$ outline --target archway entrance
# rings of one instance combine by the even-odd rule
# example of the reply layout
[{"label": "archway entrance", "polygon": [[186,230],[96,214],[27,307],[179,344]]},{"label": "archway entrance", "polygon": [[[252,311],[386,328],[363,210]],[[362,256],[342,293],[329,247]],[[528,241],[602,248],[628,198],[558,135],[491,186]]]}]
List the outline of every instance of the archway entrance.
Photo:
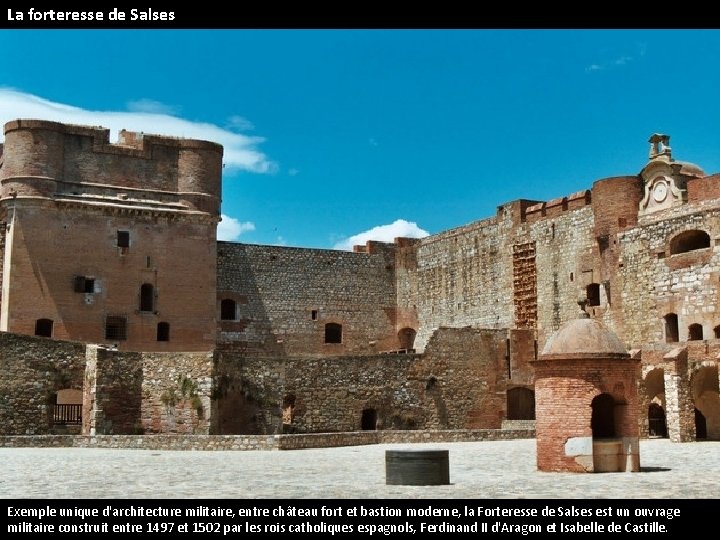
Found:
[{"label": "archway entrance", "polygon": [[412,351],[414,348],[414,342],[416,335],[416,331],[411,328],[402,328],[398,333],[398,337],[400,349],[403,350]]},{"label": "archway entrance", "polygon": [[696,439],[701,440],[707,439],[707,424],[705,416],[696,408],[694,410],[695,417]]},{"label": "archway entrance", "polygon": [[361,430],[375,430],[377,426],[377,411],[371,408],[367,408],[362,411],[361,422]]},{"label": "archway entrance", "polygon": [[718,378],[718,365],[706,366],[701,367],[692,374],[691,387],[692,396],[695,407],[695,423],[697,439],[720,440],[720,398]]},{"label": "archway entrance", "polygon": [[591,405],[592,409],[591,426],[593,439],[614,438],[616,434],[614,416],[614,410],[615,402],[611,395],[604,393],[595,397],[592,401]]},{"label": "archway entrance", "polygon": [[648,428],[650,437],[667,438],[667,429],[665,411],[658,403],[650,403],[648,410]]}]

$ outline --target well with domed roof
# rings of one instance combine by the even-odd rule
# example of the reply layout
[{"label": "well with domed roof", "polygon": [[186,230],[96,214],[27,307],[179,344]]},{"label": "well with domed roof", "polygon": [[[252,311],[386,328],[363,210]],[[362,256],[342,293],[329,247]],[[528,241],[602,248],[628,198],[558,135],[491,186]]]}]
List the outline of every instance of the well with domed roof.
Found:
[{"label": "well with domed roof", "polygon": [[570,320],[548,339],[542,352],[533,363],[535,374],[537,464],[540,471],[598,472],[640,471],[637,383],[640,359],[632,358],[619,338],[599,321],[586,318]]}]

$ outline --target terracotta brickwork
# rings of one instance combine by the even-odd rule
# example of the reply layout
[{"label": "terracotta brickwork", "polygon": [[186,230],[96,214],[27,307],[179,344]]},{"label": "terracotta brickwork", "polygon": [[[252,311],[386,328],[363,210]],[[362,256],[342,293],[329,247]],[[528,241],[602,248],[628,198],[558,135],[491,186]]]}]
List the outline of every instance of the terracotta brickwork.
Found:
[{"label": "terracotta brickwork", "polygon": [[[116,344],[120,349],[169,351],[212,350],[215,342],[215,279],[216,257],[215,234],[219,213],[220,174],[222,147],[212,143],[122,132],[119,144],[109,144],[109,130],[39,121],[19,120],[6,123],[3,162],[0,172],[0,213],[7,224],[4,245],[4,267],[13,269],[2,274],[1,330],[93,343]],[[39,321],[46,321],[47,328],[38,330]],[[160,332],[161,322],[168,332]]]}]

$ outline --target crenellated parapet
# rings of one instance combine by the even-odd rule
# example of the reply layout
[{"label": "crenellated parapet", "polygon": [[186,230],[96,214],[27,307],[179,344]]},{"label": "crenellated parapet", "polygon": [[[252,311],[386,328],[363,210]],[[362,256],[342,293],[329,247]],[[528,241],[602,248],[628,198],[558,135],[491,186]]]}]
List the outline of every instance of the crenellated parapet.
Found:
[{"label": "crenellated parapet", "polygon": [[110,130],[102,127],[74,125],[40,120],[18,119],[5,124],[5,140],[0,171],[0,200],[11,198],[43,198],[83,202],[82,197],[111,204],[143,206],[156,203],[161,207],[169,203],[179,205],[181,209],[218,215],[221,195],[221,181],[223,146],[212,142],[147,134],[122,130],[117,143],[110,143]]}]

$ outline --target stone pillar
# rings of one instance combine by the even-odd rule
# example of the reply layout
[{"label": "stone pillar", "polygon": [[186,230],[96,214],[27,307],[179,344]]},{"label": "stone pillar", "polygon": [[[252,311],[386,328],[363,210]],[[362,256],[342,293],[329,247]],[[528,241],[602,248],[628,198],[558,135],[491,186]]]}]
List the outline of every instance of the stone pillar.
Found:
[{"label": "stone pillar", "polygon": [[674,442],[690,442],[696,440],[694,409],[687,372],[687,348],[675,348],[664,356],[664,375],[666,402],[666,423],[670,440]]}]

